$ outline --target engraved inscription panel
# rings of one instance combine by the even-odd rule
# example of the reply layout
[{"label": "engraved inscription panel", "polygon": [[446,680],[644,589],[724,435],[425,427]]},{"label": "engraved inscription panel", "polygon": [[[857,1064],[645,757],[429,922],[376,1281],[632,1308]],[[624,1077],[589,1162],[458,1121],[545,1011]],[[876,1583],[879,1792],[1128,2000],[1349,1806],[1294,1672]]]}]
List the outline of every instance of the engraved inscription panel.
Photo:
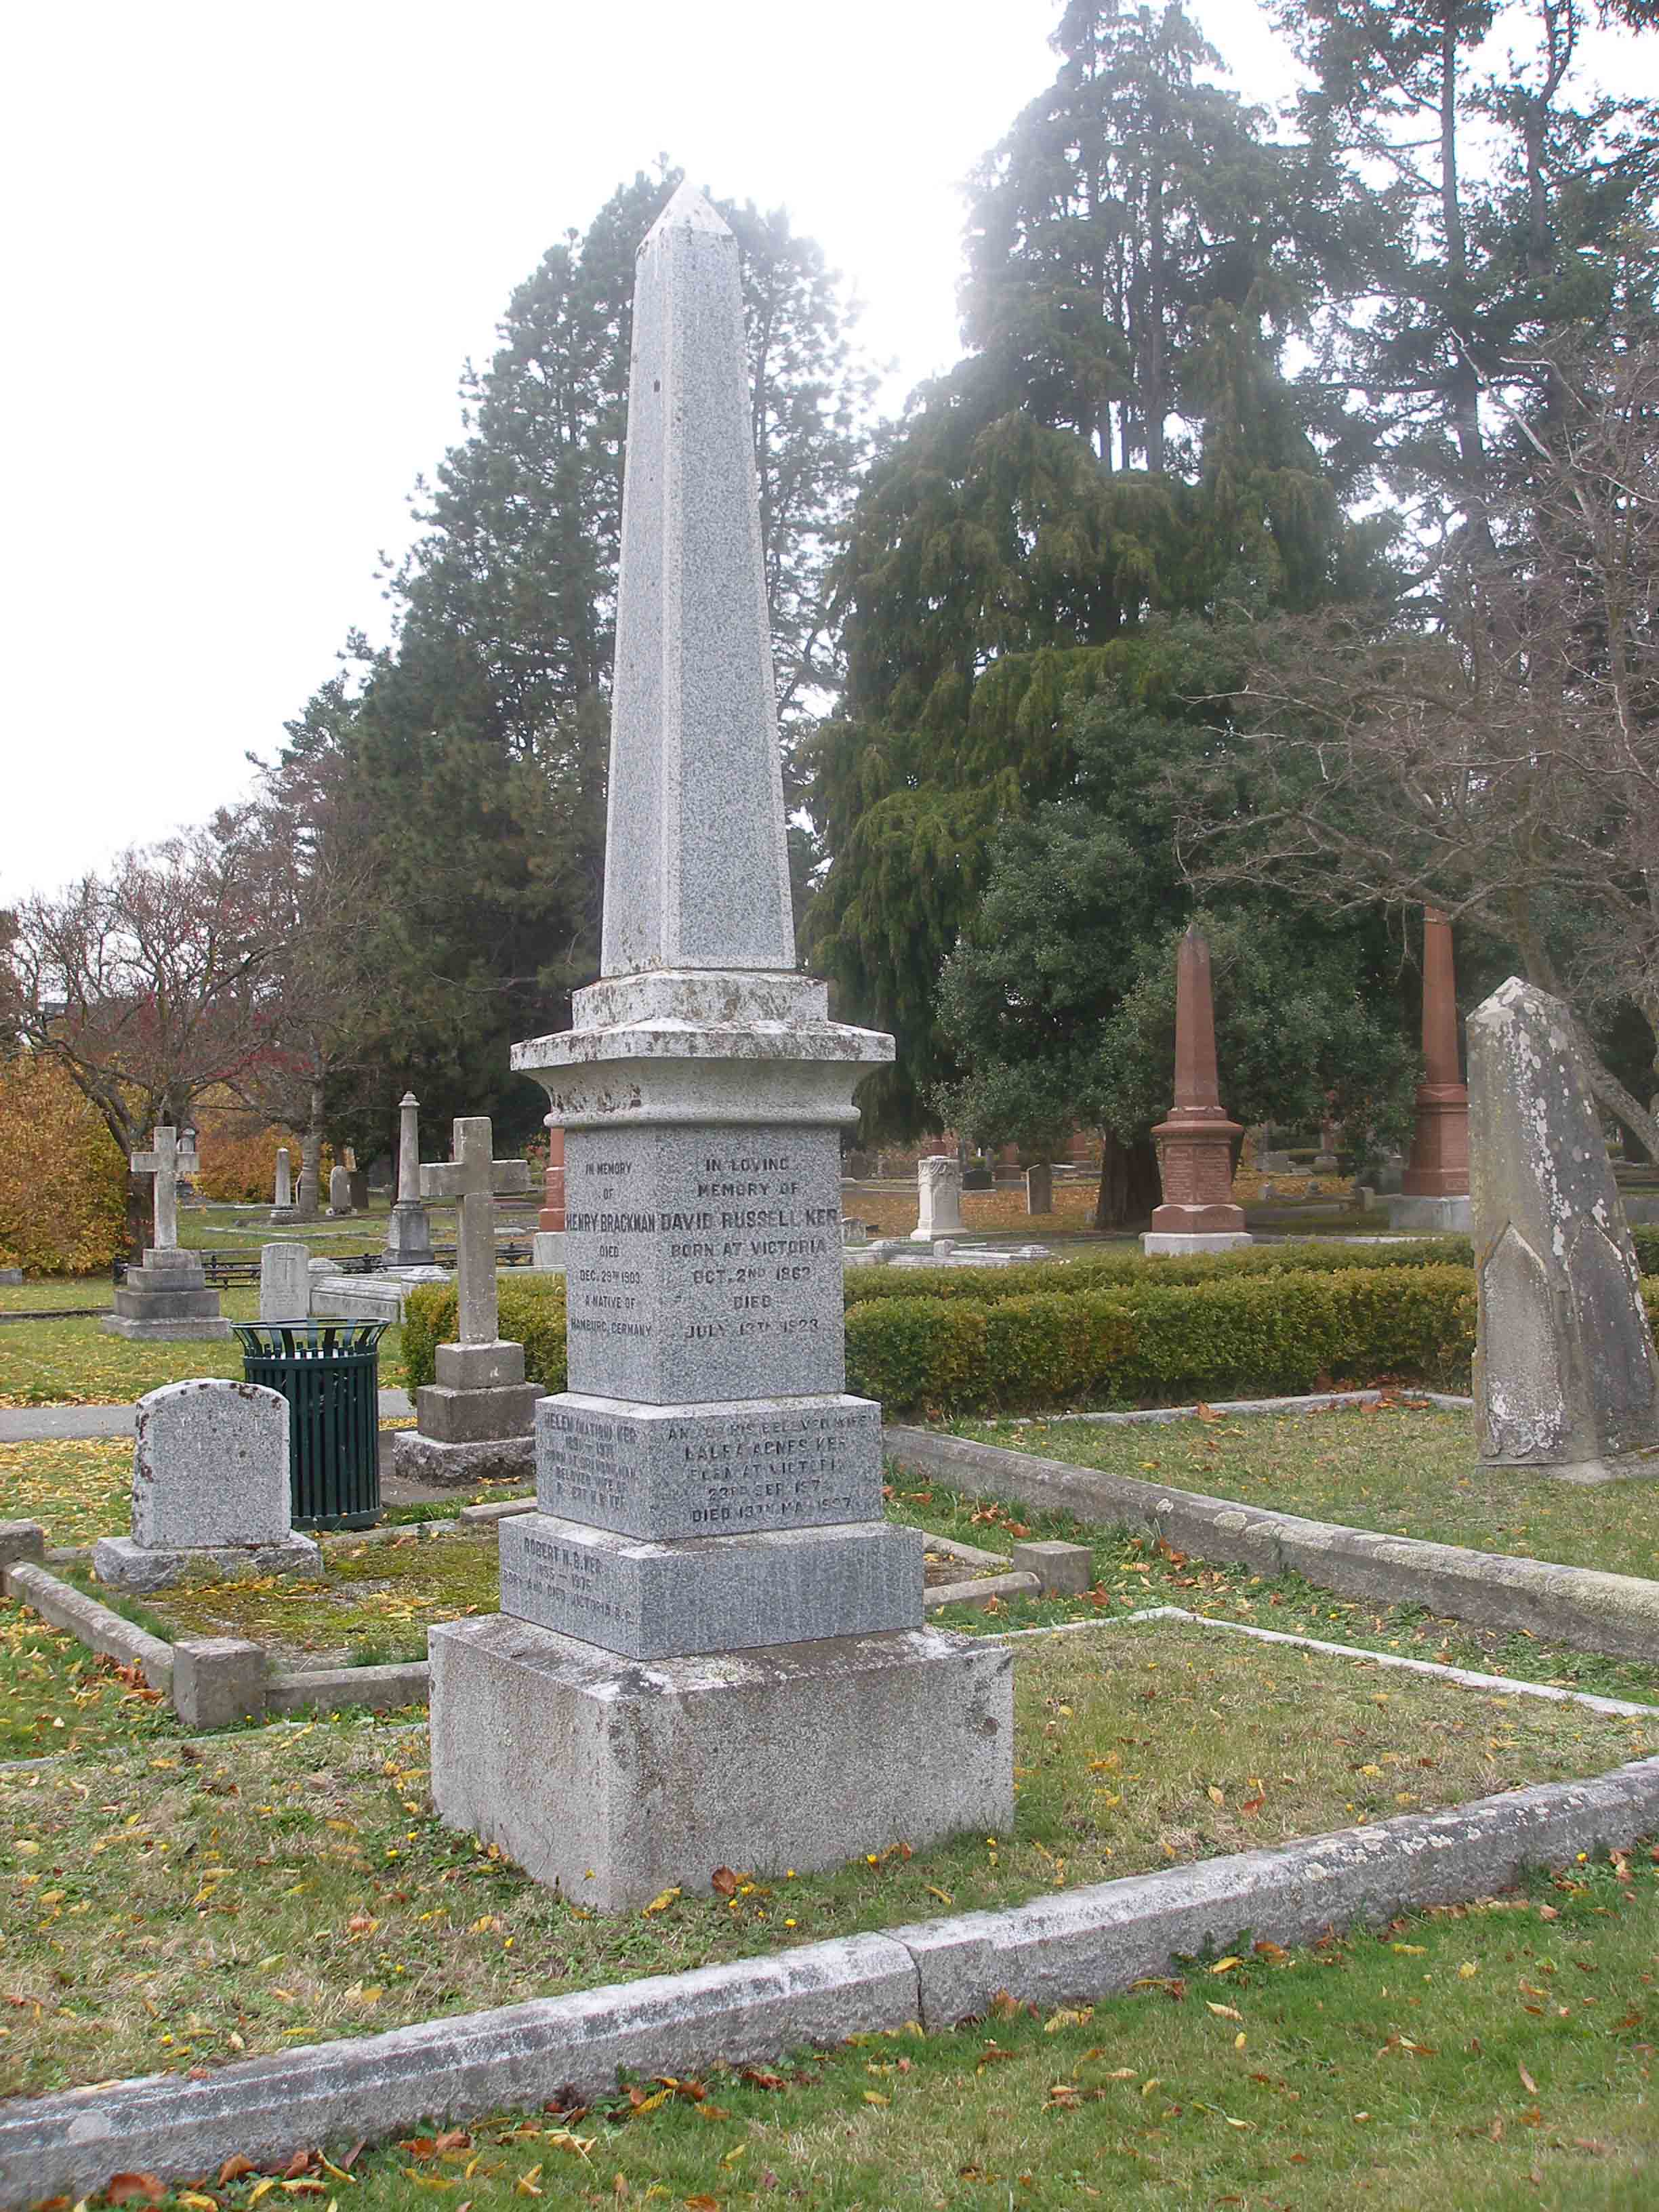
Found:
[{"label": "engraved inscription panel", "polygon": [[543,1512],[632,1535],[668,1538],[824,1525],[880,1516],[880,1413],[873,1401],[845,1398],[785,1401],[759,1407],[663,1414],[563,1395],[543,1400],[537,1411],[538,1499]]},{"label": "engraved inscription panel", "polygon": [[503,1613],[546,1625],[609,1650],[631,1650],[636,1639],[637,1622],[623,1597],[623,1583],[611,1561],[581,1547],[521,1523],[513,1528],[501,1545],[500,1565],[501,1607]]},{"label": "engraved inscription panel", "polygon": [[839,1139],[833,1130],[723,1124],[714,1127],[570,1130],[567,1147],[567,1284],[570,1389],[664,1404],[840,1391],[844,1378]]}]

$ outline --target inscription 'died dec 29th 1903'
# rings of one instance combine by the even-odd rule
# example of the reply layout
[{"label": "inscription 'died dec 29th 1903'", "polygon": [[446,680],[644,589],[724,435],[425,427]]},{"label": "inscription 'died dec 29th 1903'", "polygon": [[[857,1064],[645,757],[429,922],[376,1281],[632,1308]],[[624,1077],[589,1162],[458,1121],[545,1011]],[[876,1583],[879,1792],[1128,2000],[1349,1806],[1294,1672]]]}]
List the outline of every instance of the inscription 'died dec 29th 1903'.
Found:
[{"label": "inscription 'died dec 29th 1903'", "polygon": [[839,1139],[830,1129],[730,1127],[570,1132],[567,1153],[567,1282],[570,1389],[663,1402],[839,1391],[843,1374]]}]

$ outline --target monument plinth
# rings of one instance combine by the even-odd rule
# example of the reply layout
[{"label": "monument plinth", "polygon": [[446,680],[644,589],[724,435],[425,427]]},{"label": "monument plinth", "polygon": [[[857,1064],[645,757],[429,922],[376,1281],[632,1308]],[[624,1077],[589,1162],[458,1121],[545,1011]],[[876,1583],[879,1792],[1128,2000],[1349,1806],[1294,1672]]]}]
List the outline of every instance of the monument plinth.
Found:
[{"label": "monument plinth", "polygon": [[1174,1103],[1167,1119],[1154,1128],[1163,1198],[1140,1241],[1147,1255],[1187,1255],[1229,1249],[1251,1243],[1242,1208],[1232,1202],[1233,1140],[1243,1133],[1241,1126],[1230,1119],[1219,1101],[1210,956],[1206,940],[1194,926],[1182,939],[1177,958]]},{"label": "monument plinth", "polygon": [[1415,1123],[1410,1159],[1401,1176],[1400,1192],[1389,1197],[1389,1213],[1391,1229],[1468,1232],[1471,1228],[1469,1118],[1469,1093],[1461,1079],[1451,927],[1447,916],[1432,907],[1425,908],[1422,1040],[1425,1076],[1415,1093]]},{"label": "monument plinth", "polygon": [[893,1056],[890,1037],[830,1021],[826,986],[797,973],[735,239],[689,187],[678,193],[640,251],[635,296],[613,714],[601,981],[574,996],[572,1030],[516,1046],[513,1065],[544,1083],[564,1146],[568,1387],[537,1407],[538,1511],[502,1522],[502,1614],[432,1631],[432,1781],[441,1815],[498,1844],[535,1875],[603,1910],[628,1906],[673,1883],[703,1888],[718,1866],[821,1868],[893,1843],[1009,1826],[1012,1813],[1010,1656],[923,1626],[921,1541],[881,1517],[879,1407],[845,1393],[839,1148],[860,1075]]}]

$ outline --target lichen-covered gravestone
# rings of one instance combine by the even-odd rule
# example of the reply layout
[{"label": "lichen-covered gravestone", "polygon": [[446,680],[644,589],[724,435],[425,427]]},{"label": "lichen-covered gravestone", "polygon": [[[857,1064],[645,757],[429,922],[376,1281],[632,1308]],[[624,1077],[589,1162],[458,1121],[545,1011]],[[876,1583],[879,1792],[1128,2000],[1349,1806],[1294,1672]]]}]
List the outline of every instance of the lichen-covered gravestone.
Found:
[{"label": "lichen-covered gravestone", "polygon": [[501,1614],[444,1624],[430,1632],[432,1782],[438,1809],[580,1904],[617,1910],[735,1865],[781,1875],[964,1829],[982,1835],[1012,1825],[1012,1662],[1007,1650],[924,1625],[921,1538],[883,1519],[879,1407],[845,1394],[839,1151],[860,1075],[892,1055],[891,1039],[830,1021],[826,988],[796,968],[736,239],[695,190],[681,189],[641,248],[635,296],[613,708],[601,981],[574,994],[573,1030],[516,1046],[514,1065],[542,1080],[566,1139],[568,1386],[537,1408],[538,1510],[501,1522]]},{"label": "lichen-covered gravestone", "polygon": [[289,1456],[289,1407],[280,1394],[261,1386],[231,1380],[199,1379],[165,1386],[140,1400],[137,1411],[131,1536],[99,1539],[93,1563],[100,1582],[135,1590],[155,1589],[189,1574],[321,1573],[321,1555],[315,1541],[292,1530]]},{"label": "lichen-covered gravestone", "polygon": [[1479,1297],[1474,1391],[1481,1457],[1488,1465],[1532,1468],[1566,1480],[1593,1483],[1626,1474],[1659,1474],[1659,1364],[1639,1289],[1639,1270],[1565,1007],[1547,994],[1511,977],[1468,1018],[1472,1200]]}]

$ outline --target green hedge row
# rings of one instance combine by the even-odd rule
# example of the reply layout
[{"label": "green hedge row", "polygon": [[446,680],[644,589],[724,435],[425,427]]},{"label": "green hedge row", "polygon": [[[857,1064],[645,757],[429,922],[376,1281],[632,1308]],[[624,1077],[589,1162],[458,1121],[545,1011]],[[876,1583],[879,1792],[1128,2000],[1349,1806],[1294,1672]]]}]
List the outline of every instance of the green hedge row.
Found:
[{"label": "green hedge row", "polygon": [[1188,1258],[1148,1258],[1129,1248],[1091,1254],[1059,1268],[1050,1261],[982,1268],[969,1267],[930,1270],[876,1264],[851,1269],[847,1274],[846,1294],[848,1308],[874,1298],[921,1297],[985,1303],[1036,1295],[1081,1295],[1152,1284],[1182,1286],[1243,1278],[1473,1265],[1472,1249],[1468,1237],[1443,1237],[1376,1246],[1289,1243]]},{"label": "green hedge row", "polygon": [[1176,1284],[1156,1280],[1080,1296],[1042,1294],[989,1303],[899,1297],[866,1301],[848,1311],[848,1389],[878,1398],[891,1410],[1008,1411],[1107,1396],[1123,1403],[1304,1392],[1324,1382],[1366,1383],[1390,1376],[1443,1389],[1467,1388],[1474,1334],[1474,1292],[1469,1271],[1452,1266],[1395,1270],[1360,1269]]}]

